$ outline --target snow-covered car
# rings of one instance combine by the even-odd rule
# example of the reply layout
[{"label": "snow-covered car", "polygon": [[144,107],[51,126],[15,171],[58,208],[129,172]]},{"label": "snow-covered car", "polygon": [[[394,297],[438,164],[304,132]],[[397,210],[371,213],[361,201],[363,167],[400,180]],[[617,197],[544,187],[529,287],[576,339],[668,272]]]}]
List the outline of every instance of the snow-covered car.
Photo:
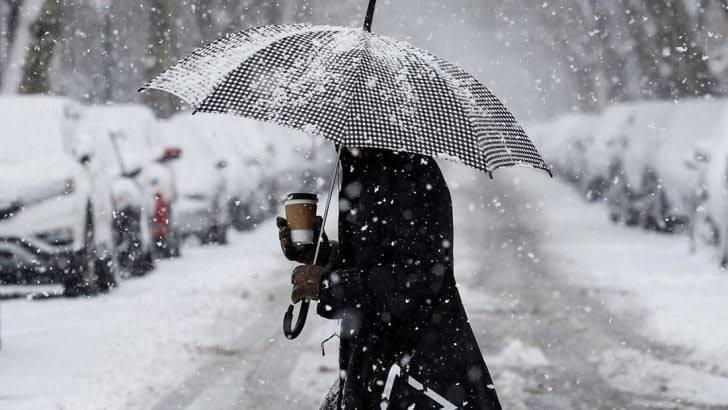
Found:
[{"label": "snow-covered car", "polygon": [[660,218],[664,223],[664,230],[675,231],[687,228],[692,236],[695,226],[693,222],[700,218],[706,180],[705,165],[710,158],[711,147],[720,136],[716,132],[717,126],[715,118],[721,118],[727,107],[725,101],[712,101],[696,99],[683,101],[679,104],[670,104],[664,108],[665,114],[656,120],[665,122],[665,129],[654,144],[643,147],[645,153],[643,162],[657,173],[658,180],[651,190],[643,185],[643,190],[650,201],[659,203],[652,206],[653,210],[660,210],[662,214],[655,214],[654,219]]},{"label": "snow-covered car", "polygon": [[[227,166],[221,170],[226,182],[227,199],[232,227],[241,231],[251,228],[271,214],[276,207],[277,203],[271,206],[271,193],[276,184],[271,182],[281,176],[272,168],[278,166],[271,156],[274,152],[273,140],[282,136],[269,134],[275,133],[275,127],[246,119],[213,115],[197,114],[195,118],[199,137],[208,141],[218,157],[226,162]],[[290,149],[295,149],[294,144],[285,139],[280,141]],[[292,166],[299,165],[294,160],[283,165]]]},{"label": "snow-covered car", "polygon": [[[606,195],[612,214],[628,211],[632,217],[623,221],[640,225],[645,228],[663,231],[680,230],[687,226],[692,231],[691,221],[698,217],[701,187],[705,182],[703,163],[710,158],[708,146],[712,145],[715,137],[715,118],[721,118],[725,103],[717,101],[690,100],[679,103],[649,102],[635,104],[630,121],[623,131],[624,139],[613,161],[620,164],[619,176],[614,181]],[[621,192],[621,200],[614,200],[615,192]]]},{"label": "snow-covered car", "polygon": [[152,209],[151,230],[152,239],[156,250],[156,256],[164,258],[180,257],[181,236],[174,225],[175,215],[174,211],[177,198],[177,189],[175,176],[171,163],[181,157],[182,151],[179,147],[167,146],[160,151],[153,148],[153,152],[160,153],[145,169],[141,177],[143,184],[153,196],[154,201]]},{"label": "snow-covered car", "polygon": [[622,118],[612,134],[602,134],[604,139],[600,141],[607,147],[603,152],[608,160],[608,170],[605,174],[609,183],[604,190],[604,197],[610,211],[610,216],[613,221],[633,225],[648,226],[658,229],[664,229],[664,222],[661,218],[662,209],[655,209],[664,203],[660,200],[652,201],[652,195],[659,198],[665,195],[659,191],[659,176],[645,157],[647,147],[656,145],[665,130],[665,118],[668,114],[665,105],[660,103],[643,103],[616,107],[611,110],[612,118],[607,119],[612,122],[615,118]]},{"label": "snow-covered car", "polygon": [[691,224],[691,235],[693,239],[693,247],[700,241],[717,243],[719,251],[718,256],[721,264],[724,268],[728,267],[728,116],[728,103],[722,105],[721,112],[716,118],[720,119],[713,122],[712,138],[709,144],[698,146],[693,154],[694,171],[697,175],[699,183],[695,188],[699,201],[697,212],[698,217]]},{"label": "snow-covered car", "polygon": [[99,144],[111,144],[113,156],[108,163],[115,177],[113,184],[115,213],[116,241],[122,264],[131,274],[141,274],[152,267],[152,254],[164,257],[179,256],[179,242],[177,233],[173,228],[174,203],[176,199],[176,189],[174,175],[168,162],[180,156],[180,150],[175,147],[166,147],[159,143],[159,130],[157,120],[148,108],[140,105],[125,104],[112,106],[89,108],[85,120],[86,127],[92,130]]},{"label": "snow-covered car", "polygon": [[608,196],[615,194],[609,192],[615,184],[619,184],[623,170],[620,158],[628,137],[625,133],[625,129],[633,119],[633,106],[627,104],[609,107],[603,114],[599,120],[594,123],[593,138],[583,151],[583,156],[586,160],[582,183],[587,193],[587,198],[591,200],[598,200],[606,198],[607,202],[611,201]]},{"label": "snow-covered car", "polygon": [[594,143],[595,126],[598,120],[598,116],[580,113],[569,113],[547,122],[528,127],[528,134],[536,140],[542,154],[547,160],[553,172],[578,187],[579,191],[590,199],[594,194],[591,190],[588,170],[590,159],[586,157],[585,153]]},{"label": "snow-covered car", "polygon": [[38,281],[45,280],[58,281],[63,284],[65,294],[70,296],[93,292],[97,289],[108,290],[117,283],[117,267],[113,260],[111,188],[108,184],[105,165],[97,156],[92,143],[87,135],[79,132],[78,122],[82,111],[81,107],[62,97],[0,97],[0,148],[0,250],[0,269],[6,279]]},{"label": "snow-covered car", "polygon": [[244,153],[251,147],[246,147],[244,137],[248,133],[247,126],[249,122],[243,119],[230,116],[223,116],[207,114],[197,114],[194,119],[194,130],[198,139],[203,141],[209,147],[215,161],[226,166],[217,166],[216,168],[225,182],[225,188],[224,201],[228,209],[231,226],[239,230],[244,228],[246,198],[256,183],[255,175],[246,167]]},{"label": "snow-covered car", "polygon": [[224,171],[228,164],[226,160],[220,157],[205,136],[204,124],[192,116],[182,114],[162,123],[163,130],[161,134],[167,144],[178,146],[183,153],[180,159],[171,163],[177,187],[177,200],[175,208],[174,228],[182,237],[197,236],[202,243],[226,243],[228,230],[231,224],[227,181]]},{"label": "snow-covered car", "polygon": [[275,211],[280,207],[281,200],[288,192],[315,192],[327,184],[325,178],[330,176],[335,161],[335,152],[333,144],[322,139],[294,130],[279,126],[264,124],[261,131],[265,143],[264,168],[265,172],[263,183],[267,190],[270,210]]}]

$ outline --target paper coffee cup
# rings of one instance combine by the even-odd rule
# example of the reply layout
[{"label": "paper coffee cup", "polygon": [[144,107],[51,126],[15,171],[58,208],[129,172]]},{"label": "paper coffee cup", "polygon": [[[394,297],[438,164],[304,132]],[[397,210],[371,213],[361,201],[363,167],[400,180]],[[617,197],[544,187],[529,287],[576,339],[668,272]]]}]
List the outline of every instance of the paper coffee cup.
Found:
[{"label": "paper coffee cup", "polygon": [[314,225],[316,217],[318,198],[316,194],[308,193],[291,193],[286,198],[284,202],[286,217],[291,234],[291,239],[293,243],[301,245],[315,243],[314,232]]}]

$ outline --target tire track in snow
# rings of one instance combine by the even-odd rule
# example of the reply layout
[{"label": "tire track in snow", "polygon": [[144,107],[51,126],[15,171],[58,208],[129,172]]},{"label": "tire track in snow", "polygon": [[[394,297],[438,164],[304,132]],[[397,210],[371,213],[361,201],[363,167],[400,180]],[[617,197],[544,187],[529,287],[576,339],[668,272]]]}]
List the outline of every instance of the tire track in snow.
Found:
[{"label": "tire track in snow", "polygon": [[[603,408],[628,409],[638,407],[661,408],[713,408],[701,402],[693,403],[689,397],[676,398],[650,388],[620,387],[600,371],[604,351],[626,349],[639,352],[646,358],[667,362],[682,363],[687,353],[676,347],[666,346],[640,333],[642,329],[639,319],[615,315],[591,291],[571,285],[565,275],[558,274],[560,254],[554,258],[540,247],[545,242],[539,220],[539,198],[509,182],[510,178],[500,178],[486,191],[478,192],[479,187],[472,184],[457,196],[466,208],[472,203],[490,205],[474,215],[466,212],[455,213],[461,217],[457,224],[456,237],[469,239],[465,244],[462,240],[454,246],[466,247],[460,252],[475,257],[468,265],[479,273],[464,280],[460,274],[460,284],[472,289],[482,289],[496,296],[503,305],[496,313],[477,311],[469,316],[487,360],[490,352],[498,350],[509,337],[524,341],[544,352],[550,366],[537,369],[511,369],[491,365],[490,369],[499,390],[499,372],[516,372],[525,382],[524,401],[513,407],[534,408],[584,409]],[[623,368],[624,373],[640,372],[638,368]],[[634,382],[652,385],[649,380],[632,379]],[[466,308],[474,307],[466,301]],[[501,397],[505,403],[509,397]]]},{"label": "tire track in snow", "polygon": [[[301,354],[318,348],[307,341],[307,335],[316,331],[323,323],[315,317],[315,312],[310,312],[306,329],[298,339],[290,341],[282,335],[281,320],[288,302],[289,286],[282,286],[260,295],[261,303],[256,304],[255,320],[244,327],[239,337],[229,344],[230,348],[212,349],[213,357],[164,396],[152,409],[156,410],[226,408],[255,409],[294,408],[317,408],[323,396],[323,391],[318,399],[314,399],[315,395],[308,396],[298,394],[291,386],[291,373]],[[332,354],[336,346],[334,342],[326,347]],[[317,371],[317,363],[311,363],[313,373]]]}]

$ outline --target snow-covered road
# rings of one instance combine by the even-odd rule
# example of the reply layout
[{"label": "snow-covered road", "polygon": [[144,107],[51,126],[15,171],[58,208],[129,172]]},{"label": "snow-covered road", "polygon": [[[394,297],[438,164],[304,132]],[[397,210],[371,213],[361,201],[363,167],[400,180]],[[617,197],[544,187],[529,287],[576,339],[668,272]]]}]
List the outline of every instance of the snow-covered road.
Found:
[{"label": "snow-covered road", "polygon": [[[475,181],[461,184],[457,197],[461,209],[456,212],[461,240],[456,244],[459,282],[464,294],[471,321],[482,346],[505,408],[593,409],[598,408],[728,408],[728,373],[692,356],[688,347],[665,343],[648,324],[657,313],[638,303],[630,282],[621,280],[622,289],[616,290],[602,284],[634,270],[635,274],[649,276],[664,263],[673,264],[676,276],[682,276],[686,284],[692,281],[681,269],[687,256],[687,246],[676,238],[652,237],[642,232],[609,225],[603,210],[585,204],[567,187],[555,181],[534,180],[526,171],[503,172],[486,195]],[[659,252],[664,239],[684,246],[657,265],[650,258],[633,240],[641,240],[645,248]],[[635,267],[616,262],[628,256]],[[613,270],[625,269],[629,272],[609,272],[610,264]],[[672,298],[668,304],[680,304],[681,300]],[[728,282],[724,277],[722,283],[724,291]],[[598,282],[593,273],[603,276]],[[662,291],[655,285],[654,294]]]},{"label": "snow-covered road", "polygon": [[[580,202],[574,193],[558,182],[520,170],[499,173],[493,183],[467,172],[456,172],[448,178],[454,188],[456,221],[456,273],[470,318],[505,408],[591,409],[596,408],[728,408],[728,354],[713,321],[721,318],[711,294],[686,285],[681,299],[673,296],[676,281],[708,283],[715,292],[728,289],[727,280],[703,270],[694,280],[678,271],[686,266],[713,266],[698,258],[663,250],[680,241],[606,225],[604,213]],[[86,300],[7,301],[2,303],[3,348],[0,352],[0,408],[233,408],[250,409],[315,408],[336,376],[336,338],[326,344],[326,357],[321,356],[320,342],[334,331],[335,324],[312,315],[301,338],[288,342],[281,334],[281,317],[286,305],[290,264],[280,259],[272,223],[256,231],[233,236],[229,247],[186,248],[183,259],[164,263],[148,277],[127,282],[113,295]],[[692,313],[701,306],[694,298],[701,295],[709,299],[708,319],[687,322],[691,337],[676,337],[683,316],[666,325],[663,310],[675,316],[681,307]],[[647,262],[635,268],[638,254],[651,251],[663,259],[656,266],[668,268],[673,289],[656,279]],[[627,278],[631,268],[654,284],[647,297]],[[620,241],[632,242],[632,246],[613,246]]]}]

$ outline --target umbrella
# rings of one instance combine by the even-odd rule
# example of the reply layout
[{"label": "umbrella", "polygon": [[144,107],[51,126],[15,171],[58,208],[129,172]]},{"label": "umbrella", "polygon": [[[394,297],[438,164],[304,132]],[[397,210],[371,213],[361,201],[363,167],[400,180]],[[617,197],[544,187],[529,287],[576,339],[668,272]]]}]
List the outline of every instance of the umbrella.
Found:
[{"label": "umbrella", "polygon": [[[458,162],[482,170],[492,176],[493,170],[508,166],[525,166],[552,173],[513,115],[482,83],[459,67],[420,48],[370,32],[376,0],[370,0],[363,29],[303,24],[262,26],[228,35],[195,51],[143,86],[140,90],[155,89],[171,93],[186,101],[198,112],[231,114],[284,125],[331,140],[339,147],[367,147],[410,152]],[[290,339],[298,335],[299,325],[292,331],[284,324],[285,333]],[[304,302],[298,321],[302,328],[307,306]],[[293,307],[290,306],[284,322],[290,323]],[[330,194],[339,168],[335,167]],[[324,225],[329,206],[327,202],[324,214]]]}]

